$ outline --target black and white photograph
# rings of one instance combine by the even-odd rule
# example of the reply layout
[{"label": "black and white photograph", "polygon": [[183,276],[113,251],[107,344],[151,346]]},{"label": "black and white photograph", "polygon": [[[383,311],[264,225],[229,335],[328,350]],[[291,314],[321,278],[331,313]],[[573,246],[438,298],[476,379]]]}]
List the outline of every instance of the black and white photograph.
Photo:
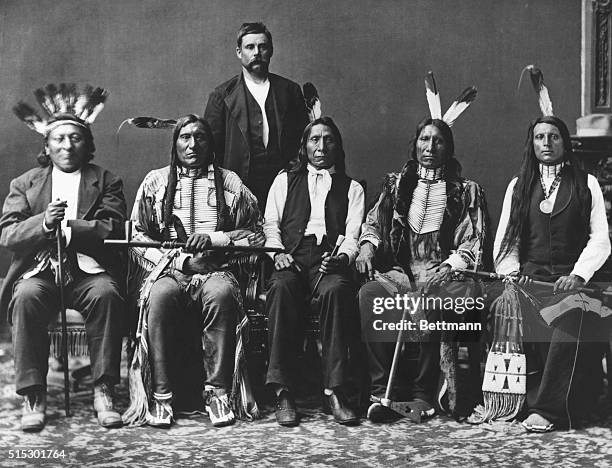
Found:
[{"label": "black and white photograph", "polygon": [[159,467],[165,466],[368,467],[608,466],[612,465],[612,0],[0,0],[0,401],[0,466]]}]

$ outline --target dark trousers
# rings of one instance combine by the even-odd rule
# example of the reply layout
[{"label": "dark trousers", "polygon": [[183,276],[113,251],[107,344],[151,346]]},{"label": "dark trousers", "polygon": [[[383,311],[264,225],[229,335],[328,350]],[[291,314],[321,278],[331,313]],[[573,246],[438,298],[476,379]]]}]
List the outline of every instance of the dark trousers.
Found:
[{"label": "dark trousers", "polygon": [[194,288],[189,294],[185,294],[173,278],[163,277],[155,282],[150,293],[150,307],[148,317],[148,335],[150,347],[150,361],[152,365],[153,391],[161,396],[172,392],[172,378],[171,373],[177,346],[185,335],[181,325],[185,323],[186,314],[196,309],[202,316],[202,331],[201,336],[204,353],[204,367],[207,385],[230,390],[232,383],[234,365],[235,337],[238,305],[236,301],[235,284],[222,276],[212,276],[198,288]]},{"label": "dark trousers", "polygon": [[[411,394],[413,398],[421,399],[433,405],[440,372],[440,332],[433,332],[419,341],[418,345],[417,372],[412,384]],[[371,394],[380,397],[385,395],[395,347],[395,343],[389,342],[376,342],[366,339],[365,344],[368,356],[368,366],[371,382]],[[369,281],[359,289],[359,306],[361,317],[361,323],[367,326],[373,321],[373,302],[375,297],[392,297],[383,286],[376,281]],[[428,311],[427,317],[430,321],[437,320]],[[398,311],[398,320],[401,315],[401,311]],[[399,380],[396,375],[395,383]]]},{"label": "dark trousers", "polygon": [[[57,317],[60,306],[58,289],[50,275],[45,274],[16,282],[9,308],[12,318],[17,393],[24,394],[29,387],[36,386],[46,387],[46,378],[48,370],[49,344],[47,329],[49,323]],[[65,288],[65,296],[66,306],[77,310],[84,316],[91,362],[92,376],[95,382],[103,378],[112,384],[118,383],[120,363],[122,332],[122,322],[124,318],[124,302],[120,294],[118,284],[106,273],[91,275],[81,273],[76,275],[74,282]]]},{"label": "dark trousers", "polygon": [[348,347],[350,340],[349,331],[355,329],[350,322],[358,319],[355,297],[355,286],[347,274],[341,273],[324,275],[313,298],[307,303],[314,285],[319,275],[318,271],[321,263],[321,255],[325,252],[324,243],[317,247],[314,235],[303,239],[293,256],[301,271],[294,268],[272,272],[266,303],[268,319],[269,362],[266,380],[266,384],[277,384],[291,387],[295,380],[297,355],[303,341],[302,326],[307,306],[311,307],[320,317],[320,335],[322,346],[322,362],[323,382],[324,388],[334,388],[346,385],[348,378]]},{"label": "dark trousers", "polygon": [[[577,309],[569,312],[554,322],[554,326],[546,329],[540,323],[537,337],[547,336],[547,341],[526,344],[528,369],[536,372],[528,374],[528,397],[527,401],[530,413],[537,413],[556,425],[565,425],[569,423],[575,426],[578,418],[596,403],[601,385],[602,371],[601,367],[602,349],[602,342],[598,342],[603,321],[592,313]],[[531,327],[538,327],[537,323],[531,323]]]}]

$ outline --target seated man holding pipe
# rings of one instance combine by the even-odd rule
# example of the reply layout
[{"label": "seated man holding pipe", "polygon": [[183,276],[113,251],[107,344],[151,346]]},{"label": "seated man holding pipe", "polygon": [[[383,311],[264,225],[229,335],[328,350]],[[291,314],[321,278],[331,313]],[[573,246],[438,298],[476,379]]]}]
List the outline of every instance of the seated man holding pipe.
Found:
[{"label": "seated man holding pipe", "polygon": [[532,307],[521,307],[527,369],[526,419],[522,423],[528,432],[549,432],[561,427],[575,427],[597,401],[601,382],[601,359],[605,342],[609,341],[608,328],[602,318],[610,314],[593,290],[587,292],[584,287],[602,266],[610,253],[611,249],[603,195],[597,179],[583,171],[573,150],[568,128],[564,121],[554,115],[552,102],[541,71],[531,64],[522,71],[530,74],[542,115],[531,122],[528,130],[522,162],[517,176],[510,181],[506,191],[494,246],[496,272],[505,275],[521,275],[519,282],[537,300]]},{"label": "seated man holding pipe", "polygon": [[[107,90],[88,87],[79,93],[74,84],[62,84],[59,88],[52,84],[34,92],[46,115],[44,120],[27,104],[21,102],[13,109],[19,118],[44,137],[44,147],[38,158],[39,166],[12,180],[0,221],[0,245],[12,251],[14,257],[2,287],[2,309],[7,311],[12,327],[15,362],[16,390],[24,399],[21,423],[22,430],[32,432],[43,430],[45,423],[46,398],[49,349],[48,324],[57,317],[62,303],[79,311],[84,317],[94,385],[94,406],[99,424],[106,428],[121,426],[121,417],[113,407],[112,387],[119,382],[119,374],[124,303],[119,287],[121,266],[118,256],[104,249],[104,239],[121,236],[126,215],[126,207],[121,179],[91,162],[96,149],[90,125],[104,106]],[[63,236],[66,246],[58,261],[57,234]],[[65,297],[61,298],[61,283]]]},{"label": "seated man holding pipe", "polygon": [[[611,250],[603,196],[596,178],[582,171],[573,152],[568,128],[562,120],[552,114],[552,104],[538,68],[526,67],[541,84],[536,88],[543,116],[534,120],[529,127],[522,164],[517,177],[513,178],[507,188],[495,242],[496,272],[502,274],[521,275],[520,282],[538,299],[537,310],[526,308],[523,312],[527,361],[527,417],[522,424],[528,432],[549,432],[560,427],[575,427],[580,419],[586,415],[598,396],[598,375],[601,384],[601,342],[607,342],[607,328],[601,318],[607,314],[600,301],[580,291],[606,261]],[[533,279],[554,284],[553,288],[533,283]]]},{"label": "seated man holding pipe", "polygon": [[147,174],[138,191],[132,215],[135,233],[134,240],[176,241],[185,243],[184,249],[131,248],[131,256],[138,269],[145,272],[139,303],[140,312],[136,351],[130,370],[130,406],[123,417],[125,423],[169,427],[173,422],[171,369],[180,325],[189,311],[201,314],[205,376],[204,395],[207,411],[214,426],[223,426],[233,424],[236,419],[229,399],[233,384],[236,325],[243,314],[239,285],[230,271],[225,252],[205,252],[208,247],[235,245],[260,246],[264,243],[263,233],[256,232],[259,216],[257,201],[235,173],[215,165],[211,131],[207,122],[195,115],[187,115],[168,125],[174,129],[170,165]]},{"label": "seated man holding pipe", "polygon": [[[288,171],[281,172],[275,179],[268,195],[264,227],[266,246],[286,248],[287,252],[274,254],[275,270],[272,274],[266,303],[269,333],[269,364],[265,381],[277,395],[276,418],[281,426],[294,426],[299,423],[293,396],[296,360],[299,344],[303,342],[300,336],[300,322],[305,313],[305,307],[312,307],[319,313],[321,330],[324,397],[337,422],[341,424],[354,424],[359,422],[357,414],[348,406],[343,390],[348,378],[348,350],[350,323],[358,320],[355,296],[356,290],[350,276],[349,267],[357,255],[357,242],[364,213],[364,192],[361,185],[345,174],[344,153],[340,131],[330,117],[322,117],[314,120],[306,127],[302,136],[297,164]],[[340,235],[345,237],[343,243],[330,254]]]},{"label": "seated man holding pipe", "polygon": [[[468,88],[457,98],[445,114],[441,115],[440,100],[431,71],[425,79],[431,116],[419,121],[409,147],[409,159],[399,173],[392,173],[387,176],[377,202],[367,215],[360,239],[360,253],[356,260],[357,270],[370,278],[359,290],[359,306],[371,380],[371,403],[366,417],[374,422],[384,422],[397,416],[387,406],[387,401],[399,399],[399,386],[394,384],[402,341],[415,341],[418,354],[415,371],[410,382],[409,395],[410,418],[417,423],[436,415],[436,404],[457,417],[462,417],[472,404],[457,377],[458,333],[452,330],[424,329],[420,325],[468,322],[468,313],[457,308],[413,306],[407,318],[417,327],[407,327],[401,335],[392,329],[382,330],[376,323],[383,319],[390,323],[395,322],[395,314],[411,306],[389,308],[382,316],[376,305],[396,297],[410,295],[414,299],[440,299],[463,298],[472,295],[471,287],[451,279],[452,268],[471,268],[480,264],[485,249],[488,219],[484,191],[477,183],[461,176],[461,165],[455,156],[452,124],[476,97],[476,89]],[[437,392],[441,375],[444,379],[441,391]],[[474,320],[480,320],[479,311],[474,310]],[[395,348],[391,342],[397,339],[398,343]]]}]

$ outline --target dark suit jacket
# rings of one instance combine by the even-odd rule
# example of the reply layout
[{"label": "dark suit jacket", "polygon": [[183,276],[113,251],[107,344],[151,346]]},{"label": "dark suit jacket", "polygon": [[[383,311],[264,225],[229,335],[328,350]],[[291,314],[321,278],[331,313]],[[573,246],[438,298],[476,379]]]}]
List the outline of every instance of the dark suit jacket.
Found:
[{"label": "dark suit jacket", "polygon": [[[248,139],[248,115],[243,72],[217,87],[210,95],[205,111],[204,116],[212,128],[214,140],[216,157],[220,166],[233,171],[237,173],[243,181],[248,181],[250,154]],[[304,127],[308,124],[309,120],[302,92],[298,84],[275,74],[269,74],[270,89],[278,131],[278,146],[285,165],[297,157],[299,143]]]},{"label": "dark suit jacket", "polygon": [[[35,254],[57,241],[46,234],[42,226],[45,211],[51,200],[51,166],[32,169],[11,181],[9,194],[5,200],[0,225],[0,246],[5,247],[13,252],[13,258],[0,293],[0,307],[3,311],[7,310],[12,294],[14,282],[24,273],[36,265]],[[77,219],[68,222],[68,226],[73,229],[69,247],[93,258],[114,277],[121,271],[117,254],[104,247],[104,238],[122,238],[126,216],[126,206],[121,179],[110,172],[94,164],[85,164],[82,168],[78,197]]]}]

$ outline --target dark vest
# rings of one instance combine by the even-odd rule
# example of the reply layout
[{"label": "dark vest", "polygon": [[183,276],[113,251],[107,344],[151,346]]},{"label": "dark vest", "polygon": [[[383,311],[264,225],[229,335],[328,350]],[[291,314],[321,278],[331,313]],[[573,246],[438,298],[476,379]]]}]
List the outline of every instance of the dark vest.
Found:
[{"label": "dark vest", "polygon": [[265,104],[266,115],[268,120],[269,130],[268,146],[265,148],[263,140],[263,115],[259,105],[244,83],[244,90],[246,98],[248,118],[248,139],[251,156],[254,158],[270,156],[280,161],[278,146],[278,133],[276,119],[276,113],[274,110],[273,93],[271,87],[268,93]]},{"label": "dark vest", "polygon": [[[531,193],[529,218],[521,235],[520,261],[525,267],[523,273],[528,274],[540,274],[561,275],[569,273],[586,245],[590,232],[590,220],[582,221],[580,206],[570,172],[564,171],[551,215],[540,212],[539,205],[544,198],[543,191],[539,182],[535,183]],[[591,205],[591,195],[587,183],[587,174],[579,170],[579,176],[576,185],[580,184],[588,195],[586,202],[589,209]]]},{"label": "dark vest", "polygon": [[[293,253],[298,247],[304,235],[311,213],[311,207],[308,189],[308,171],[304,170],[296,173],[292,172],[287,173],[288,191],[283,214],[280,225],[282,242],[288,252]],[[335,245],[338,235],[345,235],[346,221],[348,210],[348,193],[352,179],[344,174],[337,173],[332,175],[332,185],[325,202],[325,217],[327,236],[327,240],[331,248]]]}]

